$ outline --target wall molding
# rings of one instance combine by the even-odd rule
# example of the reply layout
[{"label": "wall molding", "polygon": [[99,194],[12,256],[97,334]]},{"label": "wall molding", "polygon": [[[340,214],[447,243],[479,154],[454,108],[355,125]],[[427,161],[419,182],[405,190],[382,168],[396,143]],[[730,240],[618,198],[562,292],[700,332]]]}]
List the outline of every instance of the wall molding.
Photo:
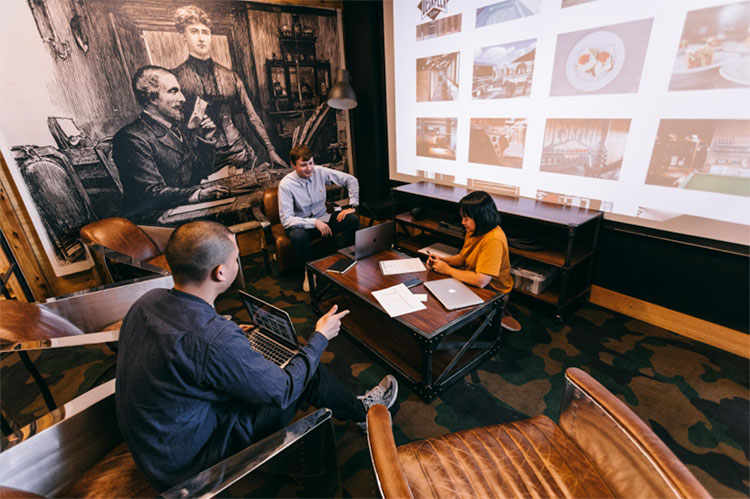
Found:
[{"label": "wall molding", "polygon": [[707,344],[745,358],[750,358],[750,335],[745,333],[716,324],[607,289],[597,286],[592,286],[590,301],[595,304],[614,311],[662,328],[675,333]]}]

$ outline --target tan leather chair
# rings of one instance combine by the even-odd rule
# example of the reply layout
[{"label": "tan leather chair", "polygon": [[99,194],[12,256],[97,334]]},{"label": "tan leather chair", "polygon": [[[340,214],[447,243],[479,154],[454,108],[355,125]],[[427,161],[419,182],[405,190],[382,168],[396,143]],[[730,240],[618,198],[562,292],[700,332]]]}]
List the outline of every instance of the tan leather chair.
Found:
[{"label": "tan leather chair", "polygon": [[368,439],[375,474],[383,497],[554,497],[558,498],[587,497],[710,497],[708,493],[680,461],[628,407],[581,369],[571,368],[566,371],[566,383],[558,425],[543,415],[519,421],[463,431],[395,447],[389,411],[382,405],[372,406],[368,413]]},{"label": "tan leather chair", "polygon": [[[126,218],[113,217],[99,220],[86,225],[80,229],[81,239],[90,251],[103,281],[107,283],[112,283],[121,280],[116,264],[156,274],[168,274],[170,270],[164,252],[168,235],[157,240],[159,244],[146,234],[142,228]],[[155,228],[170,233],[173,229]],[[125,277],[139,277],[136,273]]]},{"label": "tan leather chair", "polygon": [[[272,273],[270,262],[272,257],[277,261],[279,273],[299,267],[303,264],[295,252],[280,220],[278,204],[278,187],[264,190],[262,201],[262,213],[255,214],[262,226],[264,235],[262,247],[262,252],[267,272]],[[329,254],[335,251],[335,238],[326,238],[316,237],[310,240],[314,252]]]}]

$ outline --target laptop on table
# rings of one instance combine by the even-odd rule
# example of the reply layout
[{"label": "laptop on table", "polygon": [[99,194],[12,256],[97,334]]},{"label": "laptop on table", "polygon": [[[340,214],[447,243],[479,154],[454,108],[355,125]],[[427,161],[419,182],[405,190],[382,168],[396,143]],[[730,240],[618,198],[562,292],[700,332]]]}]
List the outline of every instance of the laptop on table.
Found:
[{"label": "laptop on table", "polygon": [[393,244],[394,224],[393,220],[369,227],[361,229],[355,232],[355,244],[339,250],[340,253],[347,257],[356,261],[388,249]]},{"label": "laptop on table", "polygon": [[454,310],[480,304],[484,301],[471,290],[468,286],[454,278],[447,278],[425,282],[424,285],[443,305],[447,310]]},{"label": "laptop on table", "polygon": [[295,355],[299,353],[300,347],[292,321],[288,313],[249,294],[240,290],[239,294],[255,328],[245,332],[252,348],[267,359],[283,368]]}]

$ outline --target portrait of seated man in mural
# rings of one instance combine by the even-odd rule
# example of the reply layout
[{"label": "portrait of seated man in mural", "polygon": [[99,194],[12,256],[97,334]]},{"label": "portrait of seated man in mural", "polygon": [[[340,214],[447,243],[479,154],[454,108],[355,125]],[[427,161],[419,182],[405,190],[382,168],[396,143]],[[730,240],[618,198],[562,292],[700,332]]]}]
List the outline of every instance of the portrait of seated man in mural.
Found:
[{"label": "portrait of seated man in mural", "polygon": [[113,158],[119,171],[123,187],[122,215],[137,221],[152,222],[160,212],[172,206],[218,199],[228,194],[227,188],[220,186],[200,187],[200,181],[214,171],[215,142],[216,126],[208,116],[204,116],[193,132],[184,128],[184,111],[185,98],[174,75],[164,68],[156,66],[144,66],[135,73],[132,84],[134,93],[143,110],[138,118],[118,131],[113,140]]},{"label": "portrait of seated man in mural", "polygon": [[[176,77],[186,98],[185,109],[190,113],[201,110],[205,106],[205,113],[216,125],[216,144],[215,161],[217,170],[226,166],[232,169],[254,170],[267,162],[270,166],[287,167],[286,163],[278,154],[267,133],[263,122],[254,107],[247,93],[245,84],[237,73],[213,60],[211,56],[212,22],[205,11],[195,6],[190,5],[178,8],[175,13],[175,26],[178,32],[182,34],[189,52],[187,60],[172,70]],[[243,136],[240,124],[235,122],[236,117],[245,117],[248,131],[256,134],[259,141],[265,145],[266,150],[262,155],[254,150],[248,137]]]}]

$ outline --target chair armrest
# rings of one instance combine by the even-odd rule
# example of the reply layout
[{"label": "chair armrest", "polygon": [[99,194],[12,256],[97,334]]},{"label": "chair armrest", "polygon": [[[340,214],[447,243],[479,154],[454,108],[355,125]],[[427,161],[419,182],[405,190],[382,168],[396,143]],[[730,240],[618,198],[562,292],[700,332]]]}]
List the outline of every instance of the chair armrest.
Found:
[{"label": "chair armrest", "polygon": [[37,340],[10,342],[0,339],[0,352],[37,350],[78,346],[115,342],[119,341],[119,329],[116,330],[106,331],[54,338],[50,338]]},{"label": "chair armrest", "polygon": [[273,458],[317,429],[332,432],[331,410],[327,409],[320,409],[315,412],[299,420],[255,443],[223,461],[176,485],[160,494],[165,498],[200,497],[213,497],[254,471]]},{"label": "chair armrest", "polygon": [[171,227],[166,227],[142,225],[137,226],[149,237],[162,254],[165,252],[167,243],[171,235],[175,229]]},{"label": "chair armrest", "polygon": [[711,497],[704,488],[685,466],[648,426],[620,400],[585,372],[576,368],[569,368],[565,375],[565,386],[558,425],[579,447],[599,472],[616,497]]},{"label": "chair armrest", "polygon": [[252,212],[256,220],[260,223],[262,228],[265,229],[272,225],[270,221],[262,211],[259,206],[252,206]]},{"label": "chair armrest", "polygon": [[400,467],[400,463],[392,431],[392,421],[389,411],[384,405],[376,404],[371,407],[367,414],[367,435],[372,464],[381,495],[385,498],[393,497],[404,498],[413,496]]},{"label": "chair armrest", "polygon": [[93,244],[88,246],[90,250],[100,255],[105,259],[120,264],[136,268],[151,273],[163,275],[169,275],[168,271],[145,261],[136,259],[107,247],[96,244]]},{"label": "chair armrest", "polygon": [[51,298],[39,306],[67,320],[85,332],[93,332],[102,331],[110,325],[123,319],[133,303],[148,291],[159,288],[169,289],[173,287],[173,279],[171,275],[164,276],[151,276],[97,287],[62,296]]}]

